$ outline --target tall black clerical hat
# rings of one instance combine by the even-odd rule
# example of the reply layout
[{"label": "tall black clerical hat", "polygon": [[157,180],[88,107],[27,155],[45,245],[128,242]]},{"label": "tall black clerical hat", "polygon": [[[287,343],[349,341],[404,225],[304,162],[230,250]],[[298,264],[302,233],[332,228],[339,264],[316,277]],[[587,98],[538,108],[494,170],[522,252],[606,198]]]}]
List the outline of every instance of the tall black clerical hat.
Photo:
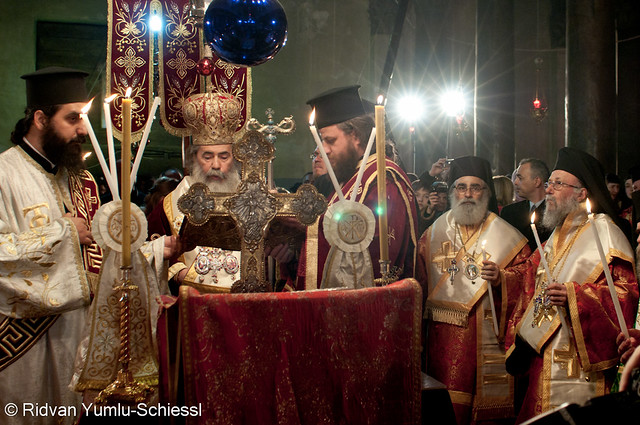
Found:
[{"label": "tall black clerical hat", "polygon": [[308,105],[315,109],[315,122],[318,129],[343,122],[366,113],[361,99],[358,92],[360,86],[358,85],[336,88],[323,93],[307,101]]},{"label": "tall black clerical hat", "polygon": [[451,163],[449,172],[448,181],[450,189],[458,178],[466,176],[471,176],[478,177],[486,183],[491,192],[488,208],[492,211],[497,213],[498,211],[494,185],[492,175],[493,175],[490,163],[486,159],[474,156],[466,156],[457,158]]},{"label": "tall black clerical hat", "polygon": [[609,192],[606,185],[604,169],[601,163],[595,158],[589,154],[581,150],[569,147],[564,147],[559,150],[554,170],[563,170],[577,177],[584,185],[588,191],[588,195],[593,213],[604,213],[614,220],[628,238],[630,238],[628,222],[619,218]]},{"label": "tall black clerical hat", "polygon": [[89,74],[79,70],[60,67],[48,67],[29,74],[22,75],[21,78],[26,80],[27,107],[41,107],[78,102],[87,102],[88,96],[85,84],[85,77]]}]

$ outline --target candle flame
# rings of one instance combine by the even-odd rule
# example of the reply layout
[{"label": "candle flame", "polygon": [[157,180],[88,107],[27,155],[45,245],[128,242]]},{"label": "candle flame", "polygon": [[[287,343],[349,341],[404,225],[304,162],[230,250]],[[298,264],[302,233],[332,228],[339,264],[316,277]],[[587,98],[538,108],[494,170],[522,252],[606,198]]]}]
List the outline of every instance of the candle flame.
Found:
[{"label": "candle flame", "polygon": [[115,99],[116,96],[117,98],[117,94],[113,94],[108,97],[104,99],[104,103],[109,103],[114,99]]},{"label": "candle flame", "polygon": [[81,109],[81,113],[86,115],[90,109],[93,101],[94,100],[93,98]]},{"label": "candle flame", "polygon": [[590,214],[591,214],[591,205],[589,200],[587,197],[586,201],[586,205],[587,213]]},{"label": "candle flame", "polygon": [[89,158],[92,154],[92,152],[88,151],[90,152],[86,152],[83,156],[83,160],[87,160],[87,158]]},{"label": "candle flame", "polygon": [[535,210],[531,215],[531,223],[533,224],[535,221]]},{"label": "candle flame", "polygon": [[309,120],[309,125],[314,125],[315,119],[315,109],[314,107],[310,115]]},{"label": "candle flame", "polygon": [[125,96],[126,98],[130,98],[132,91],[132,87],[128,87],[126,91]]},{"label": "candle flame", "polygon": [[384,100],[384,96],[382,94],[377,97],[377,103],[378,105],[382,105]]},{"label": "candle flame", "polygon": [[482,248],[484,251],[486,243],[486,240],[487,239],[483,240],[481,246],[482,244]]}]

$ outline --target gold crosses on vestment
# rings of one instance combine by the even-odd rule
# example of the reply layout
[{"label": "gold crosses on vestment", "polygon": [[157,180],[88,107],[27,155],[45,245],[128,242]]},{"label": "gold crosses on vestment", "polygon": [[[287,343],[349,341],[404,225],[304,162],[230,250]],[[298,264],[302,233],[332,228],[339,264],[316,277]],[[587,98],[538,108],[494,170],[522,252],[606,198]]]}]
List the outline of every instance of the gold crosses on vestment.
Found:
[{"label": "gold crosses on vestment", "polygon": [[[272,290],[271,285],[264,277],[264,240],[272,220],[277,216],[284,217],[294,217],[304,225],[311,225],[327,209],[327,201],[311,184],[302,184],[295,194],[271,194],[265,183],[265,164],[273,159],[275,150],[272,144],[266,140],[260,132],[248,131],[241,140],[233,144],[233,157],[242,163],[242,180],[236,193],[223,194],[210,192],[207,186],[201,183],[193,184],[187,193],[178,200],[178,207],[191,224],[202,226],[213,217],[230,216],[236,223],[240,234],[241,244],[241,278],[232,285],[231,292],[266,292]],[[210,241],[202,241],[196,245],[213,246]]]},{"label": "gold crosses on vestment", "polygon": [[452,262],[456,256],[456,252],[453,251],[452,242],[450,241],[445,241],[441,243],[441,248],[435,254],[432,258],[432,262],[437,265],[440,269],[441,273],[450,273],[450,269]]},{"label": "gold crosses on vestment", "polygon": [[573,345],[569,342],[569,347],[565,346],[563,350],[557,349],[553,349],[553,362],[558,363],[560,368],[567,371],[567,378],[579,378],[580,374],[580,368],[578,360],[576,351]]}]

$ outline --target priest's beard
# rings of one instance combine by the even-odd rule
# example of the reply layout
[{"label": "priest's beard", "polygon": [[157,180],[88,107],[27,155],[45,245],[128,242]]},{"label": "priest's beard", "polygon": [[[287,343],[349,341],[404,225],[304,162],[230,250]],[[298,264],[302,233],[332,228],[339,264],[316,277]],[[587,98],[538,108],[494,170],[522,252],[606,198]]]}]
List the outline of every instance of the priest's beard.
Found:
[{"label": "priest's beard", "polygon": [[68,142],[59,135],[53,125],[49,124],[46,128],[43,135],[43,149],[47,158],[57,166],[66,168],[72,174],[77,174],[85,168],[82,145],[85,141],[84,136],[77,136]]},{"label": "priest's beard", "polygon": [[457,199],[454,191],[450,194],[451,213],[456,223],[467,226],[476,225],[482,222],[486,215],[488,210],[489,197],[489,193],[488,189],[485,189],[481,198],[478,200],[471,198],[467,198]]},{"label": "priest's beard", "polygon": [[559,202],[554,197],[547,195],[546,197],[545,210],[541,225],[548,230],[552,230],[561,225],[570,213],[579,208],[583,208],[577,200],[573,197],[565,199]]},{"label": "priest's beard", "polygon": [[358,153],[353,145],[349,144],[347,149],[342,155],[335,157],[335,164],[332,164],[336,175],[337,180],[341,183],[345,183],[350,180],[352,176],[356,173],[359,157]]},{"label": "priest's beard", "polygon": [[[192,170],[192,176],[196,182],[200,182],[206,184],[209,189],[213,192],[224,193],[231,193],[236,191],[240,182],[239,167],[237,162],[234,163],[231,169],[228,173],[223,173],[221,170],[211,169],[206,173],[196,163]],[[213,179],[210,177],[220,177],[222,180]]]}]

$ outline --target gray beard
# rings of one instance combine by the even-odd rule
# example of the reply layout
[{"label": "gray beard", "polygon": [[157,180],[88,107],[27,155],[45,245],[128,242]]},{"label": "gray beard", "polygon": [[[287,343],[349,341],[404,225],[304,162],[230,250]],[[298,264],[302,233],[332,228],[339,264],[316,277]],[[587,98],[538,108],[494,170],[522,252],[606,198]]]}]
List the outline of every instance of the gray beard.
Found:
[{"label": "gray beard", "polygon": [[466,197],[460,200],[456,199],[455,194],[452,192],[450,196],[450,201],[452,206],[451,213],[456,223],[467,226],[472,225],[476,225],[482,222],[486,215],[488,210],[488,206],[489,198],[486,194],[486,189],[482,198],[477,201],[473,200],[469,200],[474,204],[464,204],[461,202],[467,202]]},{"label": "gray beard", "polygon": [[[194,166],[191,175],[195,182],[200,182],[206,184],[210,191],[220,193],[232,193],[236,191],[238,186],[241,182],[237,164],[234,164],[231,170],[226,174],[218,170],[211,169],[208,173],[204,173],[202,169],[198,166]],[[223,180],[215,180],[208,178],[213,176],[219,177]]]},{"label": "gray beard", "polygon": [[579,208],[583,208],[575,198],[568,199],[562,203],[557,204],[555,210],[549,210],[550,201],[548,196],[545,203],[545,212],[541,224],[542,227],[551,231],[562,224],[568,215],[575,210]]}]

